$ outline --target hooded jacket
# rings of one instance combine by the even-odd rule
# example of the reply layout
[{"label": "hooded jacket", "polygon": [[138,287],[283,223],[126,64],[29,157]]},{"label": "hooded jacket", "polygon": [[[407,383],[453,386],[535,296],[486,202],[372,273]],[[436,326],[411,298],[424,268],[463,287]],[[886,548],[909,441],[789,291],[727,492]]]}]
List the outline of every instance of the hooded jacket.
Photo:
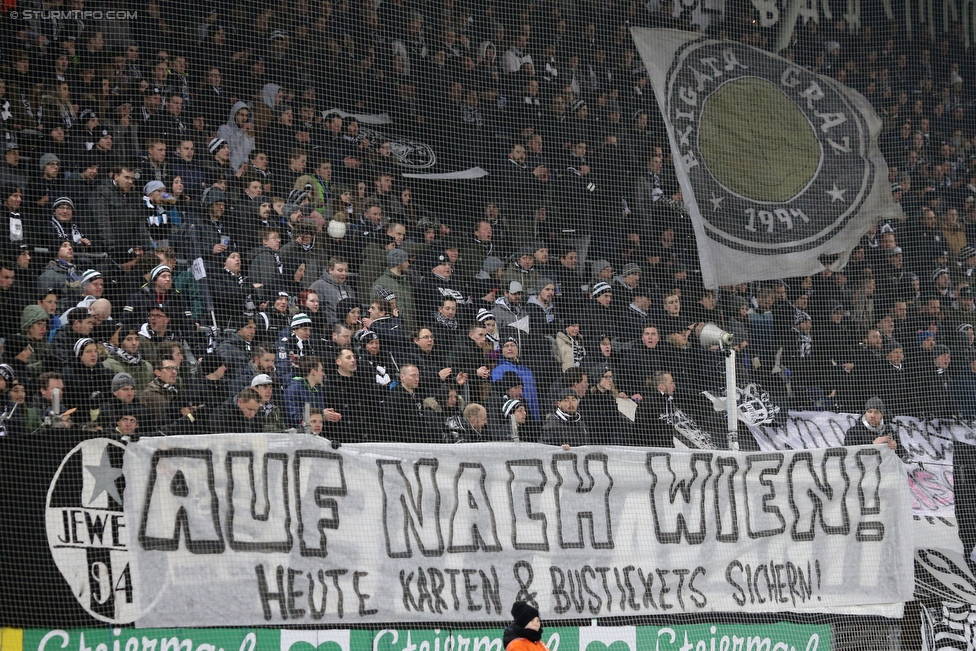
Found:
[{"label": "hooded jacket", "polygon": [[256,134],[264,133],[268,126],[274,121],[276,110],[275,100],[278,92],[282,87],[274,83],[268,83],[263,86],[261,93],[262,102],[255,102],[254,111],[254,130]]},{"label": "hooded jacket", "polygon": [[244,101],[238,101],[231,108],[227,122],[218,129],[217,137],[226,141],[230,150],[230,164],[236,171],[241,165],[249,160],[249,155],[255,146],[253,136],[245,132],[236,124],[235,117],[238,112],[243,109],[250,110],[249,106]]}]

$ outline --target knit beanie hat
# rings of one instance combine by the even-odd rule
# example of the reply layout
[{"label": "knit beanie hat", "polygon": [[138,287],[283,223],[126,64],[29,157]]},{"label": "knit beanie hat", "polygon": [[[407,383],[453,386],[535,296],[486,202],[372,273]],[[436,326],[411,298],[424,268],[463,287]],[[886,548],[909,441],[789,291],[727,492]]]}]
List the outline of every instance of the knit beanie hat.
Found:
[{"label": "knit beanie hat", "polygon": [[876,397],[870,397],[865,404],[864,412],[867,412],[868,410],[875,409],[883,413],[885,412],[885,407],[883,402],[880,398]]},{"label": "knit beanie hat", "polygon": [[503,415],[507,418],[511,417],[519,407],[523,404],[521,400],[517,399],[508,399],[503,405],[502,409]]},{"label": "knit beanie hat", "polygon": [[524,627],[535,618],[540,616],[538,609],[523,601],[516,601],[513,605],[511,611],[514,620],[514,624],[520,627]]},{"label": "knit beanie hat", "polygon": [[134,378],[129,373],[119,372],[113,378],[111,387],[113,393],[124,387],[131,386],[135,386]]}]

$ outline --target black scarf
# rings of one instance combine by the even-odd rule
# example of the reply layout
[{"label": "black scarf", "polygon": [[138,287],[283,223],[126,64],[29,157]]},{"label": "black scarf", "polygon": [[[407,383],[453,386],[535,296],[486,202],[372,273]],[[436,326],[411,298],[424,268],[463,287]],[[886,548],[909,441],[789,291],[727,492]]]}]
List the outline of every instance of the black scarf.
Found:
[{"label": "black scarf", "polygon": [[52,223],[57,233],[58,239],[62,241],[68,241],[78,244],[84,236],[83,235],[76,224],[72,222],[70,225],[70,232],[67,231],[65,227],[56,217],[52,217]]},{"label": "black scarf", "polygon": [[538,631],[532,629],[528,629],[523,627],[519,627],[517,635],[522,638],[526,639],[534,643],[541,641],[543,628],[542,630],[541,626]]}]

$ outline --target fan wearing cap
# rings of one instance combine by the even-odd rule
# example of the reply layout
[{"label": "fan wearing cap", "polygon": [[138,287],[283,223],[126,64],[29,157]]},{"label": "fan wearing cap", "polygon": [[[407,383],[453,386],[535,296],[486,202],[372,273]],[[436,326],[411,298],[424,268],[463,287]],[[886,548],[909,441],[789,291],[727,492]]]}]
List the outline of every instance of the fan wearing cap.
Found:
[{"label": "fan wearing cap", "polygon": [[876,395],[866,401],[862,415],[858,422],[845,433],[843,442],[845,446],[868,445],[886,445],[892,450],[898,451],[900,455],[904,453],[904,449],[899,443],[899,438],[895,429],[885,420],[886,408],[884,401]]},{"label": "fan wearing cap", "polygon": [[376,280],[371,289],[372,296],[381,296],[385,294],[394,294],[396,314],[402,319],[409,330],[416,327],[417,314],[415,310],[413,285],[408,276],[407,272],[410,266],[409,255],[404,249],[395,248],[387,251],[387,270]]},{"label": "fan wearing cap", "polygon": [[148,282],[128,297],[127,303],[123,309],[122,321],[125,327],[134,328],[141,325],[141,319],[153,307],[164,307],[171,320],[170,329],[188,335],[196,330],[191,305],[173,285],[173,269],[165,264],[159,264],[151,270]]},{"label": "fan wearing cap", "polygon": [[383,347],[383,343],[378,334],[371,330],[363,328],[354,335],[358,347],[357,360],[357,367],[365,374],[372,377],[375,383],[381,387],[388,387],[396,375],[396,363],[390,352]]},{"label": "fan wearing cap", "polygon": [[523,389],[521,397],[528,407],[531,415],[536,421],[541,421],[541,414],[538,393],[538,386],[535,375],[531,369],[520,362],[519,356],[520,352],[518,341],[515,337],[509,337],[501,346],[501,358],[491,373],[491,379],[493,384],[497,383],[505,376],[506,372],[513,372],[521,380]]},{"label": "fan wearing cap", "polygon": [[230,377],[237,377],[247,365],[251,355],[252,344],[258,331],[256,316],[252,314],[245,314],[235,318],[231,326],[234,331],[225,331],[224,336],[218,345],[215,352],[221,359],[228,370]]},{"label": "fan wearing cap", "polygon": [[950,287],[951,281],[950,273],[948,267],[939,267],[933,271],[931,278],[932,281],[930,290],[932,295],[938,298],[945,305],[949,305],[955,300],[955,296]]},{"label": "fan wearing cap", "polygon": [[74,264],[74,247],[70,241],[61,242],[57,249],[52,249],[55,253],[55,258],[47,263],[44,269],[38,277],[37,284],[38,289],[52,288],[61,295],[76,295],[80,297],[78,290],[82,272],[77,269]]},{"label": "fan wearing cap", "polygon": [[498,413],[489,413],[488,439],[501,441],[516,440],[523,442],[538,442],[542,431],[537,421],[529,417],[527,408],[520,399],[511,398],[502,402]]},{"label": "fan wearing cap", "polygon": [[48,225],[48,236],[46,244],[48,248],[53,249],[60,246],[61,242],[68,241],[72,242],[76,252],[81,254],[93,250],[93,240],[85,234],[79,224],[73,219],[75,206],[70,197],[62,196],[53,201],[53,214]]},{"label": "fan wearing cap", "polygon": [[533,244],[527,244],[520,247],[512,257],[512,260],[506,269],[502,276],[502,286],[507,285],[514,281],[521,283],[524,288],[529,288],[534,287],[539,277],[539,272],[533,269],[535,262],[535,253],[536,249]]},{"label": "fan wearing cap", "polygon": [[24,207],[33,224],[41,224],[50,213],[51,207],[56,198],[67,195],[67,188],[62,171],[61,160],[54,153],[46,153],[41,155],[39,161],[40,175],[34,176],[25,189],[24,196]]},{"label": "fan wearing cap", "polygon": [[456,278],[453,266],[447,253],[443,250],[432,250],[423,259],[422,266],[417,265],[423,275],[415,290],[415,296],[419,312],[427,316],[438,309],[444,296],[454,298],[458,305],[458,318],[464,321],[464,306],[467,300],[467,295],[462,284]]},{"label": "fan wearing cap", "polygon": [[82,425],[92,420],[89,410],[97,409],[111,394],[114,374],[100,363],[98,347],[95,341],[87,337],[82,337],[74,343],[71,360],[67,360],[61,371],[65,386],[66,401],[70,406],[80,408],[80,413],[75,415],[74,421]]},{"label": "fan wearing cap", "polygon": [[136,400],[138,394],[133,377],[127,373],[121,372],[113,375],[111,382],[111,395],[102,396],[102,401],[99,406],[99,411],[97,422],[103,427],[103,431],[116,426],[123,415],[130,415],[135,417],[138,427],[143,431],[152,431],[153,426],[152,419],[148,410]]},{"label": "fan wearing cap", "polygon": [[500,332],[504,332],[511,323],[519,319],[521,315],[521,306],[524,294],[524,286],[519,280],[513,280],[501,285],[502,293],[496,298],[490,312],[494,317]]},{"label": "fan wearing cap", "polygon": [[548,647],[542,642],[542,625],[539,611],[535,606],[524,601],[515,601],[511,609],[514,622],[505,629],[502,639],[505,651],[548,651]]},{"label": "fan wearing cap", "polygon": [[292,378],[302,358],[315,355],[311,334],[313,323],[311,318],[306,313],[298,313],[293,315],[290,324],[290,334],[279,338],[277,345],[277,357],[275,365],[279,378]]},{"label": "fan wearing cap", "polygon": [[[143,188],[142,205],[143,217],[146,221],[147,230],[154,243],[158,246],[166,245],[166,240],[171,236],[172,226],[162,198],[167,186],[161,181],[153,180],[146,183]],[[165,153],[165,145],[159,144],[163,147]]]},{"label": "fan wearing cap", "polygon": [[237,170],[230,163],[230,149],[226,140],[218,136],[209,140],[207,144],[207,150],[209,154],[209,162],[203,169],[206,185],[213,186],[219,183],[224,186],[228,180],[235,177]]},{"label": "fan wearing cap", "polygon": [[878,368],[874,381],[874,389],[872,393],[883,400],[888,409],[888,413],[893,416],[907,414],[911,411],[910,406],[913,393],[908,370],[904,364],[905,356],[905,351],[901,343],[895,340],[888,340],[883,347],[883,356],[884,360]]}]

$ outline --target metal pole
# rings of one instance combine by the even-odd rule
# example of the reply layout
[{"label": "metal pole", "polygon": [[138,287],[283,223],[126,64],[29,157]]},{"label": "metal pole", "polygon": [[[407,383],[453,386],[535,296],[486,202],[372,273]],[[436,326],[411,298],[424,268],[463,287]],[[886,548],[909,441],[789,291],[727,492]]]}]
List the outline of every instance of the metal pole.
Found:
[{"label": "metal pole", "polygon": [[736,354],[734,348],[728,348],[726,356],[726,404],[728,439],[728,444],[731,451],[739,451],[736,393]]}]

